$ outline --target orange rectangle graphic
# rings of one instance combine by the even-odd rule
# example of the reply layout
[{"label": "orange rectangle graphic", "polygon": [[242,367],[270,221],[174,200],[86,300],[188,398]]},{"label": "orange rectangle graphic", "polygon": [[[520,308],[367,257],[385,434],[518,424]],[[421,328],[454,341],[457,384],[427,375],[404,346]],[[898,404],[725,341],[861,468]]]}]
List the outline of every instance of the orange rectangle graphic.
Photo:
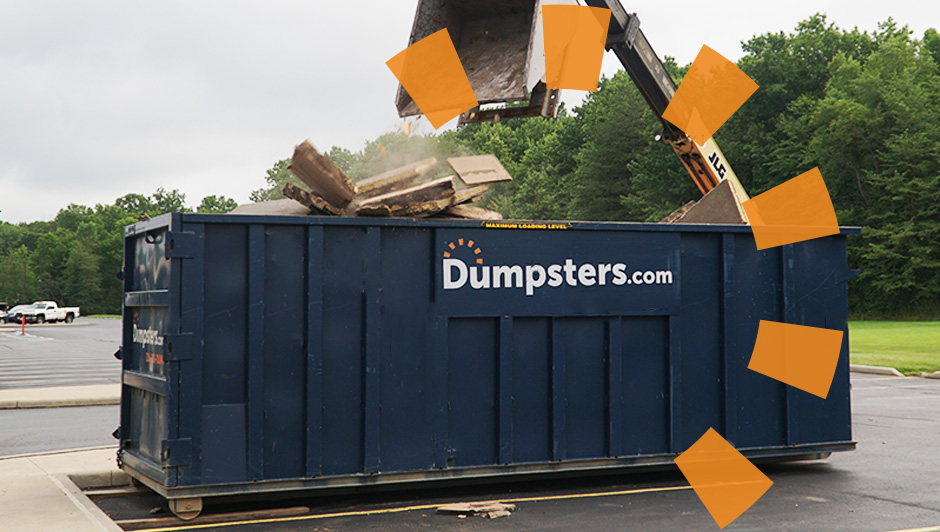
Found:
[{"label": "orange rectangle graphic", "polygon": [[415,43],[389,60],[386,64],[436,130],[462,113],[478,105],[474,92],[446,27]]},{"label": "orange rectangle graphic", "polygon": [[825,399],[831,386],[840,355],[843,336],[842,331],[760,320],[758,334],[754,349],[748,368],[756,372]]},{"label": "orange rectangle graphic", "polygon": [[606,43],[611,13],[611,9],[572,5],[542,5],[542,11],[546,74],[546,82],[548,89],[569,89],[596,92]]},{"label": "orange rectangle graphic", "polygon": [[771,486],[773,482],[713,429],[709,428],[703,436],[687,450],[675,459],[677,465],[720,528],[724,528],[757,502]]},{"label": "orange rectangle graphic", "polygon": [[758,250],[789,244],[839,233],[838,220],[825,183],[817,167],[743,203],[743,207],[753,231]]},{"label": "orange rectangle graphic", "polygon": [[664,112],[663,117],[686,133],[701,147],[758,88],[757,84],[733,63],[708,46],[703,46]]}]

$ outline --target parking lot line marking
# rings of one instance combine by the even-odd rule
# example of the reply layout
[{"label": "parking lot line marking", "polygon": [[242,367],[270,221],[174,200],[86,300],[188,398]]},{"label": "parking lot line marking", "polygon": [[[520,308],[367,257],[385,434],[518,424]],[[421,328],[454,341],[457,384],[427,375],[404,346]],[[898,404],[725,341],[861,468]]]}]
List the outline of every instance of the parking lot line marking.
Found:
[{"label": "parking lot line marking", "polygon": [[[172,532],[260,524],[291,522],[330,518],[364,516],[383,514],[400,513],[421,510],[435,509],[447,503],[416,505],[412,506],[341,512],[312,515],[228,522],[224,523],[208,523],[144,529],[140,529],[135,532]],[[482,504],[499,502],[508,503],[535,502],[557,500],[591,498],[600,497],[689,490],[693,489],[690,485],[653,488],[645,488],[605,492],[513,498],[477,501],[470,504]]]}]

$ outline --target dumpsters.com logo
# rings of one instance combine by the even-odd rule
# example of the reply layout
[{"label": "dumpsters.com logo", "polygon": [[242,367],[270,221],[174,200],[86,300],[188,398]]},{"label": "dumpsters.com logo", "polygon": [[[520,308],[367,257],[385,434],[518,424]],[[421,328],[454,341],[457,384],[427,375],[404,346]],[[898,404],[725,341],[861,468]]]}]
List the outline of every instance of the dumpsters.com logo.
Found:
[{"label": "dumpsters.com logo", "polygon": [[[572,258],[567,258],[561,263],[552,264],[502,265],[484,265],[481,248],[472,240],[459,239],[446,245],[447,249],[443,254],[443,290],[457,290],[468,286],[474,290],[499,289],[503,288],[524,289],[527,296],[533,295],[536,289],[557,288],[565,285],[573,287],[581,286],[672,285],[674,280],[672,270],[640,270],[630,271],[626,263],[578,263]],[[470,263],[456,256],[467,255]]]}]

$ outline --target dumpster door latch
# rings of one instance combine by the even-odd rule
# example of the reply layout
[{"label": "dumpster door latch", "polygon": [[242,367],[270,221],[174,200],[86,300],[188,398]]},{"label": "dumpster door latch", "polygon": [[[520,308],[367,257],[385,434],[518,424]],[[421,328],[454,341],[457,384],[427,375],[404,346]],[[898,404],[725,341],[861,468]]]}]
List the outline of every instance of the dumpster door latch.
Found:
[{"label": "dumpster door latch", "polygon": [[195,255],[195,250],[196,240],[195,233],[189,232],[166,232],[165,257],[169,259],[174,259],[193,258]]},{"label": "dumpster door latch", "polygon": [[194,340],[192,333],[182,333],[178,334],[168,334],[164,335],[164,340],[165,352],[164,357],[166,361],[174,361],[191,360],[192,358]]},{"label": "dumpster door latch", "polygon": [[190,438],[181,439],[165,440],[162,442],[161,456],[164,466],[171,467],[187,466],[191,464],[192,456],[192,442]]}]

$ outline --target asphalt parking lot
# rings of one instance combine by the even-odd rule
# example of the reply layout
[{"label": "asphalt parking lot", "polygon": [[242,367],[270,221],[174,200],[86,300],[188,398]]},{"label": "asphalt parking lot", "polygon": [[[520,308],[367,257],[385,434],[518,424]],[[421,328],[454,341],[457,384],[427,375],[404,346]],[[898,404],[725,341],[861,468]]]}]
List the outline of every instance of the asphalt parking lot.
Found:
[{"label": "asphalt parking lot", "polygon": [[[658,531],[662,530],[713,531],[719,528],[677,470],[637,474],[463,487],[441,487],[381,494],[356,494],[274,501],[207,502],[203,515],[188,524],[171,517],[164,501],[153,494],[93,499],[114,519],[128,530],[199,530],[239,532],[270,531],[464,531],[473,530],[512,531]],[[834,455],[829,460],[760,466],[775,484],[756,504],[724,530],[739,531],[931,531],[940,529],[940,381],[853,374],[853,427],[858,450]],[[434,507],[439,504],[487,500],[515,501],[517,508],[511,516],[493,520],[434,513]]]},{"label": "asphalt parking lot", "polygon": [[70,324],[62,323],[26,326],[24,335],[18,325],[0,325],[0,389],[48,387],[119,383],[121,378],[121,364],[112,356],[121,343],[121,321],[117,319],[81,318]]}]

